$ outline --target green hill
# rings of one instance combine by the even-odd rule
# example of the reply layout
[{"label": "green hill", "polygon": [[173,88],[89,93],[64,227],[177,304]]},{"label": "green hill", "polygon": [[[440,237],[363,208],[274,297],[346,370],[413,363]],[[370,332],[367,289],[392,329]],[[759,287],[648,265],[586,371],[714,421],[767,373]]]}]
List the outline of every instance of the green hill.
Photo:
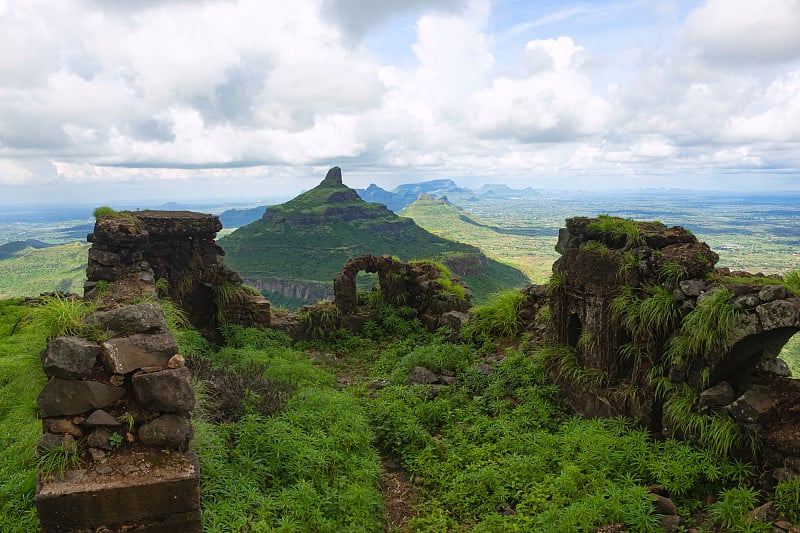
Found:
[{"label": "green hill", "polygon": [[473,301],[482,302],[493,292],[528,283],[527,277],[516,269],[487,258],[476,247],[439,237],[419,227],[411,219],[397,216],[382,204],[364,202],[356,192],[342,183],[340,169],[335,166],[318,186],[283,204],[268,207],[261,219],[237,230],[218,241],[226,253],[226,263],[240,273],[246,282],[260,288],[268,297],[281,299],[277,293],[308,301],[319,299],[303,287],[329,287],[332,293],[332,280],[348,259],[365,254],[390,254],[406,261],[414,259],[433,259],[443,262],[473,289]]},{"label": "green hill", "polygon": [[[31,246],[16,246],[16,243],[9,243],[15,246],[6,248],[0,263],[0,298],[5,298],[37,295],[43,292],[59,291],[81,293],[84,280],[89,244],[76,243],[38,248]],[[12,248],[16,248],[12,253]]]},{"label": "green hill", "polygon": [[513,266],[521,271],[536,283],[543,283],[550,274],[553,261],[558,257],[553,249],[542,250],[540,242],[530,236],[514,234],[473,217],[459,207],[450,203],[446,197],[435,198],[422,194],[417,200],[403,209],[399,214],[414,220],[419,226],[441,237],[475,245],[490,258]]}]

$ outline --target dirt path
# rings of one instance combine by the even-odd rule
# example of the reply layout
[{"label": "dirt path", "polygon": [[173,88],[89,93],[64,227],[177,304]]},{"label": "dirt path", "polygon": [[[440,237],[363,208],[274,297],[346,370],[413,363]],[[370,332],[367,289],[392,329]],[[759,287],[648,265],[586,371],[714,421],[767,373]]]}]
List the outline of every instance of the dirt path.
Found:
[{"label": "dirt path", "polygon": [[391,459],[382,456],[381,462],[382,473],[380,487],[384,502],[384,507],[388,522],[386,532],[405,532],[410,531],[407,526],[410,519],[417,516],[415,505],[417,498],[417,490],[409,481],[399,464]]}]

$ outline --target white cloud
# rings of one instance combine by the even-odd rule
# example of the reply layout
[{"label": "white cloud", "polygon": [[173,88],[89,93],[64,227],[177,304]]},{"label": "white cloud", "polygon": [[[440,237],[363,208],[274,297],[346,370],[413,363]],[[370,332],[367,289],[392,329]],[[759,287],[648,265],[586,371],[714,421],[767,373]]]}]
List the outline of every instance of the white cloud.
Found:
[{"label": "white cloud", "polygon": [[549,142],[569,140],[577,137],[600,133],[606,128],[610,109],[605,99],[593,92],[591,78],[581,71],[586,50],[575,45],[570,37],[561,37],[557,39],[529,41],[524,52],[529,75],[521,78],[501,77],[494,79],[490,87],[475,94],[470,103],[471,128],[480,136],[499,138],[512,138],[525,142]]},{"label": "white cloud", "polygon": [[698,47],[701,55],[710,61],[738,65],[745,63],[783,61],[800,58],[800,3],[796,0],[709,0],[688,15],[684,31],[684,37],[689,43]]}]

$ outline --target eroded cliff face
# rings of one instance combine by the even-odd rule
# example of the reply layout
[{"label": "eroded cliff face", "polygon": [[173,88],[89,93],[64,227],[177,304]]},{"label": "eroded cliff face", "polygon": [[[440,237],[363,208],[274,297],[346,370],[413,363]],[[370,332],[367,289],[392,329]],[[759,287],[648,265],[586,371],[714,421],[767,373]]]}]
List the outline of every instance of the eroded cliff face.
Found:
[{"label": "eroded cliff face", "polygon": [[719,256],[684,228],[605,217],[595,219],[572,218],[560,232],[556,249],[562,256],[554,265],[550,285],[526,288],[526,304],[521,314],[531,335],[555,347],[548,361],[548,369],[574,409],[590,417],[629,416],[663,436],[685,438],[719,451],[757,457],[768,473],[787,468],[800,476],[800,380],[792,379],[787,365],[777,357],[786,341],[800,329],[800,299],[789,290],[781,278],[713,268]]},{"label": "eroded cliff face", "polygon": [[99,282],[138,281],[167,293],[187,314],[193,325],[204,334],[213,336],[222,321],[247,325],[269,325],[269,302],[262,297],[247,290],[238,274],[224,264],[224,252],[214,241],[216,234],[222,227],[217,216],[186,211],[136,211],[101,217],[96,222],[94,232],[86,238],[93,244],[89,254],[85,292],[90,293]]}]

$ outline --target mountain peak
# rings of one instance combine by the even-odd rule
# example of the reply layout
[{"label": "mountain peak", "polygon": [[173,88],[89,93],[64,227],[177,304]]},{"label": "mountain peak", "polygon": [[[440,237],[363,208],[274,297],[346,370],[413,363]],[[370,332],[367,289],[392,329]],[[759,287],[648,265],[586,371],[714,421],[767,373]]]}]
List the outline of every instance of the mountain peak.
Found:
[{"label": "mountain peak", "polygon": [[340,167],[337,166],[330,168],[321,184],[322,185],[343,185],[342,179],[342,175]]}]

